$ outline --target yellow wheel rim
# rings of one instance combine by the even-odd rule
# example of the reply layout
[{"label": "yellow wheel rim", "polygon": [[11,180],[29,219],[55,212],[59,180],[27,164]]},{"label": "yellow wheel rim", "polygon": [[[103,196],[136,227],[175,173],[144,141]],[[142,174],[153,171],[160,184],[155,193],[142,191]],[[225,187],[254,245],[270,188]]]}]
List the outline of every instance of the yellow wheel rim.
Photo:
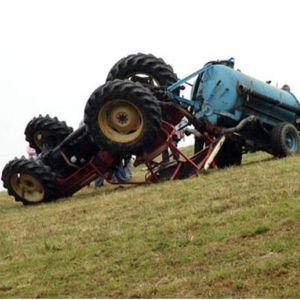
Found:
[{"label": "yellow wheel rim", "polygon": [[38,180],[34,177],[28,174],[22,173],[16,173],[18,174],[14,174],[11,178],[11,186],[16,194],[22,198],[28,201],[33,202],[38,202],[42,200],[43,200],[45,193],[44,189],[42,185],[39,180]]},{"label": "yellow wheel rim", "polygon": [[40,150],[43,150],[43,134],[44,136],[43,132],[38,132],[36,133],[35,133],[34,137],[34,141],[36,145],[37,145]]},{"label": "yellow wheel rim", "polygon": [[130,102],[126,100],[120,100],[118,99],[109,101],[103,105],[98,114],[98,124],[101,130],[105,136],[109,139],[114,142],[123,143],[127,143],[135,141],[141,134],[143,130],[144,126],[144,121],[142,115],[140,111],[135,105]]}]

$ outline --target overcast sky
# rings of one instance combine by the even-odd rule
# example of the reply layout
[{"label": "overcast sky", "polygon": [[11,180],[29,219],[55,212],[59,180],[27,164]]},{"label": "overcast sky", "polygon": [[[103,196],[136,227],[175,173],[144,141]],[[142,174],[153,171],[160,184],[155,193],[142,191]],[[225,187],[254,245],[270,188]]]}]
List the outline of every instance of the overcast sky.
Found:
[{"label": "overcast sky", "polygon": [[0,170],[12,158],[25,154],[26,146],[23,132],[28,121],[39,114],[57,116],[75,128],[83,117],[83,112],[86,101],[95,88],[104,83],[107,74],[112,65],[123,56],[137,52],[152,53],[163,58],[173,67],[180,78],[200,68],[208,60],[235,57],[237,67],[246,73],[263,80],[272,80],[280,85],[289,83],[294,93],[300,97],[300,65],[299,61],[300,49],[300,1],[198,1],[150,0],[65,1],[33,1],[29,0],[21,1],[8,0],[0,2],[0,101],[1,105],[0,134],[1,145],[0,152]]}]

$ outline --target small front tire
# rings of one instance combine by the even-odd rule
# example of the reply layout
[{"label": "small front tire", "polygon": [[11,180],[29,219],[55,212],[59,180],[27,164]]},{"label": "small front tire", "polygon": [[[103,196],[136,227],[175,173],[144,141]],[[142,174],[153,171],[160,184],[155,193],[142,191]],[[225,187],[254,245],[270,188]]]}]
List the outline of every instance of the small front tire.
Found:
[{"label": "small front tire", "polygon": [[73,129],[67,125],[65,121],[59,121],[56,116],[53,118],[48,115],[44,116],[39,115],[38,117],[34,117],[27,125],[24,132],[26,141],[28,141],[30,146],[35,149],[38,154],[47,149],[48,150],[53,148],[66,138],[67,136],[73,132]]},{"label": "small front tire", "polygon": [[2,176],[3,185],[7,190],[9,195],[13,196],[15,200],[21,202],[25,205],[32,205],[57,199],[59,197],[59,193],[56,180],[54,175],[51,171],[49,167],[41,164],[34,160],[29,160],[24,157],[20,159],[15,159],[9,162],[3,169]]}]

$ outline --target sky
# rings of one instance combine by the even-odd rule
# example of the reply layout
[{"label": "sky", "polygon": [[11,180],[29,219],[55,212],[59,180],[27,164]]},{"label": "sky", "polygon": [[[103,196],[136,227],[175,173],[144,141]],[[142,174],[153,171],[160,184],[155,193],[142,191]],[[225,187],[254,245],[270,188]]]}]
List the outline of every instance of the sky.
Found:
[{"label": "sky", "polygon": [[0,0],[0,144],[0,171],[9,160],[25,154],[27,145],[24,138],[24,130],[27,123],[35,116],[49,114],[67,122],[71,126],[76,128],[83,117],[84,107],[91,93],[99,86],[104,83],[108,72],[115,62],[127,55],[140,52],[154,54],[172,65],[179,79],[202,67],[208,60],[235,58],[237,68],[250,75],[262,80],[270,80],[280,86],[288,82],[295,95],[300,97],[299,57],[300,53],[300,1],[295,0],[275,1],[247,1],[155,0],[148,1],[136,0],[83,1],[69,0],[50,1],[30,0],[23,1],[9,0]]}]

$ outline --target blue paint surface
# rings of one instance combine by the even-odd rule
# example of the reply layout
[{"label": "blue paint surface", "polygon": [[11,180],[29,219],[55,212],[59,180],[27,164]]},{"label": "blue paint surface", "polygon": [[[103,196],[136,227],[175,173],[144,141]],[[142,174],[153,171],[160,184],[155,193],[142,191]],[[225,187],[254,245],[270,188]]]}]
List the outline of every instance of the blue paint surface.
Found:
[{"label": "blue paint surface", "polygon": [[285,121],[294,123],[296,118],[296,113],[264,101],[258,101],[254,99],[248,98],[238,92],[238,86],[241,85],[251,91],[254,91],[262,95],[289,105],[295,107],[300,108],[300,104],[293,94],[275,87],[223,65],[213,65],[202,74],[202,79],[198,89],[194,94],[193,97],[197,98],[202,102],[201,107],[201,112],[197,115],[201,118],[208,118],[212,123],[216,123],[219,116],[226,116],[236,121],[238,121],[252,114],[256,115],[258,119],[267,124],[274,125],[279,122]]},{"label": "blue paint surface", "polygon": [[[232,122],[238,122],[250,115],[255,115],[260,122],[273,126],[280,122],[288,122],[295,124],[297,116],[295,112],[289,110],[267,102],[243,95],[238,91],[238,87],[242,85],[246,89],[252,91],[269,98],[299,109],[300,109],[300,104],[296,97],[290,92],[280,89],[242,73],[228,66],[221,64],[207,64],[203,68],[180,80],[167,88],[167,92],[174,102],[184,105],[193,106],[197,119],[207,119],[213,124],[217,124],[219,120],[225,117],[231,119]],[[174,95],[173,91],[189,80],[197,77],[195,84],[192,90],[191,99],[187,99]]]}]

